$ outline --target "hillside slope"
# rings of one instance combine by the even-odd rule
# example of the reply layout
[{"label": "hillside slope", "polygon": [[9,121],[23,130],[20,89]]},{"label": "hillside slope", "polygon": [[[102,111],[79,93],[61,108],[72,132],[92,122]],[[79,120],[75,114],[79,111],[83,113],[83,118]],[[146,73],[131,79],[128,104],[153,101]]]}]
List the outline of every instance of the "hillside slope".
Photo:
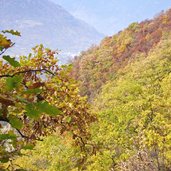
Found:
[{"label": "hillside slope", "polygon": [[115,35],[111,37],[107,37],[103,40],[99,46],[95,46],[84,52],[79,56],[75,58],[73,62],[74,68],[72,73],[75,78],[80,81],[80,86],[82,95],[87,95],[92,98],[100,89],[103,84],[115,77],[118,70],[125,67],[126,65],[140,54],[147,56],[150,50],[157,45],[159,41],[169,33],[171,29],[171,10],[169,10],[164,13],[162,13],[156,17],[152,20],[147,20],[140,23],[132,23],[129,27]]},{"label": "hillside slope", "polygon": [[92,106],[92,110],[97,113],[98,122],[92,128],[92,140],[99,148],[97,154],[89,159],[89,170],[93,170],[97,169],[99,171],[103,170],[110,171],[108,170],[125,171],[170,171],[171,167],[171,89],[171,34],[170,34],[159,42],[157,46],[151,49],[148,55],[140,55],[124,68],[119,71],[115,79],[108,81],[108,83],[103,86],[102,90],[94,101]]},{"label": "hillside slope", "polygon": [[75,18],[69,13],[65,9],[49,0],[0,0],[0,18],[1,22],[0,29],[15,29],[21,32],[22,36],[20,39],[16,40],[16,48],[13,50],[14,54],[21,54],[30,52],[30,48],[38,44],[42,43],[49,48],[58,49],[62,50],[62,52],[74,54],[79,52],[84,49],[98,42],[102,39],[103,35],[99,33],[92,27],[82,21]]},{"label": "hillside slope", "polygon": [[74,66],[72,75],[80,82],[81,95],[87,95],[92,104],[92,110],[97,114],[98,122],[94,124],[91,128],[92,139],[91,140],[96,148],[95,154],[88,159],[87,166],[88,171],[93,170],[140,171],[170,171],[171,167],[171,107],[171,31],[171,10],[162,13],[152,20],[147,20],[140,23],[133,23],[126,29],[114,36],[105,38],[99,46],[94,47],[83,53],[73,61]]}]

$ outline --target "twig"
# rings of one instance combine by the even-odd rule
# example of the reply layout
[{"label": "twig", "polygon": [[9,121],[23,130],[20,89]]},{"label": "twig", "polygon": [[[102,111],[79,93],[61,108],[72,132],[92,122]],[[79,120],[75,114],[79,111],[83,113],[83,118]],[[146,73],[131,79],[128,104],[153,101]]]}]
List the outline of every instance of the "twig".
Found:
[{"label": "twig", "polygon": [[11,77],[13,77],[19,74],[21,74],[31,72],[39,72],[44,71],[54,76],[56,75],[52,72],[46,69],[29,69],[31,70],[19,71],[11,75],[10,74],[0,75],[0,78]]},{"label": "twig", "polygon": [[3,50],[2,51],[0,54],[1,55],[6,52],[6,50],[10,48],[16,44],[14,43],[13,43],[7,48],[6,48]]}]

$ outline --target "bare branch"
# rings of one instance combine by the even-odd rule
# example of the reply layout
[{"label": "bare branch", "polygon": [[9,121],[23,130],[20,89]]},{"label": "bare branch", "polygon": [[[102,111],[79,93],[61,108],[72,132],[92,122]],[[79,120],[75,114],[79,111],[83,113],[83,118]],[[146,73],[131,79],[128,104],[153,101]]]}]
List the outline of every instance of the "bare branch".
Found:
[{"label": "bare branch", "polygon": [[14,46],[15,44],[16,43],[12,43],[8,48],[6,48],[3,50],[2,51],[0,54],[1,55],[7,51],[7,49],[8,49]]},{"label": "bare branch", "polygon": [[[33,139],[25,135],[18,129],[16,129],[19,134],[22,138],[26,139],[30,140],[29,139],[33,140]],[[34,140],[40,141],[44,141],[42,139],[38,138],[34,138]]]},{"label": "bare branch", "polygon": [[0,75],[0,78],[11,77],[13,77],[19,74],[22,74],[30,72],[40,72],[44,71],[54,76],[56,75],[51,71],[47,69],[29,69],[31,70],[19,71],[11,75],[10,74]]}]

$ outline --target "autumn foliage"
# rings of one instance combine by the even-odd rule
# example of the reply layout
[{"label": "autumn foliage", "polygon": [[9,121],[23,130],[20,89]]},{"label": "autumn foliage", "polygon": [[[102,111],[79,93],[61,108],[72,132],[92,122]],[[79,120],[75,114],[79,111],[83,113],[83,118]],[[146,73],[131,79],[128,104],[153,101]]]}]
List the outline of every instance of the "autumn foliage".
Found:
[{"label": "autumn foliage", "polygon": [[[0,160],[1,168],[11,170],[52,171],[56,170],[63,171],[171,171],[171,50],[171,9],[163,13],[163,12],[152,20],[147,20],[140,23],[133,23],[126,29],[111,37],[105,38],[99,46],[95,46],[84,52],[73,60],[73,67],[70,65],[59,66],[56,57],[56,52],[45,48],[41,45],[34,48],[33,53],[26,56],[22,56],[18,59],[4,54],[6,50],[14,45],[5,35],[9,33],[20,36],[20,34],[12,30],[0,33],[1,52],[0,69],[0,121],[1,126],[0,139]],[[3,130],[4,121],[6,125],[10,125],[13,129]],[[78,89],[75,79],[80,83]],[[82,95],[87,95],[89,101],[87,103],[87,98]]]},{"label": "autumn foliage", "polygon": [[[7,39],[6,34],[8,33],[19,36],[18,32],[12,30],[10,31],[3,31],[0,35],[0,45],[1,49],[0,70],[0,124],[1,128],[4,128],[4,125],[11,126],[11,129],[3,129],[0,131],[0,161],[5,163],[12,160],[16,155],[20,155],[20,150],[23,149],[29,148],[34,145],[37,140],[40,141],[45,136],[50,135],[57,131],[61,134],[68,132],[70,132],[70,137],[74,139],[76,144],[80,146],[84,146],[84,142],[89,136],[87,129],[88,125],[95,119],[88,110],[89,106],[86,102],[86,98],[80,96],[79,93],[76,82],[71,78],[69,74],[71,67],[70,65],[59,66],[56,57],[57,52],[51,50],[43,47],[43,45],[37,46],[33,49],[33,53],[31,53],[27,56],[22,56],[17,59],[3,53],[14,45],[10,39]],[[7,149],[12,144],[12,149]]]},{"label": "autumn foliage", "polygon": [[147,55],[151,49],[151,48],[155,47],[162,38],[166,37],[171,28],[171,10],[166,11],[168,12],[163,12],[155,17],[153,20],[147,20],[140,23],[132,23],[129,27],[115,35],[110,37],[106,37],[99,46],[94,46],[88,50],[84,52],[78,57],[77,56],[73,62],[74,68],[72,73],[75,78],[80,81],[80,89],[82,95],[86,95],[92,99],[100,89],[102,85],[111,79],[115,77],[118,70],[124,67],[131,61],[135,59],[138,55],[142,53]]}]

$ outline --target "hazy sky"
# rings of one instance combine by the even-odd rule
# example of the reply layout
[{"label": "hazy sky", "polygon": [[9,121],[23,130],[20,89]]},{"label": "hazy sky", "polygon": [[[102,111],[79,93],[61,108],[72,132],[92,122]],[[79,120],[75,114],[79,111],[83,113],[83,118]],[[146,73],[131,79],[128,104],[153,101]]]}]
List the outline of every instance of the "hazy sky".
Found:
[{"label": "hazy sky", "polygon": [[137,21],[141,21],[148,18],[151,18],[156,14],[163,10],[165,10],[171,7],[171,0],[51,0],[61,5],[62,6],[73,15],[80,19],[84,20],[85,21],[93,26],[100,32],[105,34],[106,35],[111,35],[117,32],[126,27],[131,23]]}]

